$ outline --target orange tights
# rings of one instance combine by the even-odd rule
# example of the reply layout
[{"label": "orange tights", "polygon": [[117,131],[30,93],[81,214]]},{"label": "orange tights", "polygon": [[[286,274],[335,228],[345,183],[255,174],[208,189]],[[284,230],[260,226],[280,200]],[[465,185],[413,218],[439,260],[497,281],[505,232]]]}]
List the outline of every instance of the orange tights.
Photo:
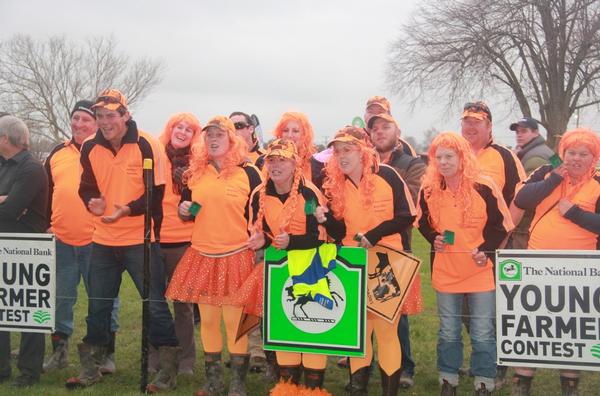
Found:
[{"label": "orange tights", "polygon": [[366,353],[365,358],[351,357],[350,362],[351,374],[362,368],[370,365],[373,357],[372,335],[375,331],[375,336],[379,347],[378,352],[379,365],[387,375],[391,375],[399,369],[401,365],[401,350],[397,330],[400,314],[393,323],[391,323],[371,313],[367,311]]},{"label": "orange tights", "polygon": [[200,326],[201,334],[201,339],[205,353],[218,353],[222,351],[223,347],[223,343],[221,329],[221,315],[224,321],[226,330],[227,346],[229,353],[238,354],[246,354],[248,349],[248,337],[246,334],[236,342],[235,340],[240,318],[242,313],[243,307],[233,306],[227,305],[219,306],[207,304],[198,304],[201,320]]},{"label": "orange tights", "polygon": [[322,370],[326,368],[327,360],[327,355],[305,353],[287,352],[277,351],[276,354],[277,359],[277,363],[282,366],[297,366],[302,365],[306,368],[318,370]]}]

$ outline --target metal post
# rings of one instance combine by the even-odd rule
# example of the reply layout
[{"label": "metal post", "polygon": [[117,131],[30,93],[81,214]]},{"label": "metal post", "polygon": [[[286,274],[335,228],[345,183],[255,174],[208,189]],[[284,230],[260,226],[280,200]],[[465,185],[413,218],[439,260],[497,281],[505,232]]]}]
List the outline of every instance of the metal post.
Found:
[{"label": "metal post", "polygon": [[152,199],[153,173],[152,171],[153,163],[152,159],[143,159],[143,175],[145,187],[144,235],[143,279],[142,298],[142,332],[141,355],[141,374],[140,391],[145,394],[148,382],[148,352],[149,330],[149,303],[150,281],[151,228],[152,210]]}]

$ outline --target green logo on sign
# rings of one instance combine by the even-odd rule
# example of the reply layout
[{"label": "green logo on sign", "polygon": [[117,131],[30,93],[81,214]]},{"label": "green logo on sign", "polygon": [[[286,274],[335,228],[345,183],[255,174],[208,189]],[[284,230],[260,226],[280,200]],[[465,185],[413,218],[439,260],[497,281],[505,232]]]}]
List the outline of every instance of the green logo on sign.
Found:
[{"label": "green logo on sign", "polygon": [[37,310],[39,311],[34,312],[33,317],[34,321],[38,323],[38,324],[42,324],[50,320],[51,319],[51,315],[47,312],[41,310]]},{"label": "green logo on sign", "polygon": [[591,354],[596,358],[600,359],[600,344],[597,344],[591,347]]},{"label": "green logo on sign", "polygon": [[500,280],[507,281],[520,281],[522,278],[522,274],[521,263],[517,261],[512,259],[508,259],[500,262]]}]

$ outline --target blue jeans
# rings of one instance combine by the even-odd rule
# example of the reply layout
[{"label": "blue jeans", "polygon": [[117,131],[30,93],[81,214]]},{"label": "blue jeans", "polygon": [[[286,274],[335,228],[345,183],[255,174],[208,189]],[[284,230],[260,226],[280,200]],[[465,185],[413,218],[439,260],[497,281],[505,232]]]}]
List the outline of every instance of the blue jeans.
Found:
[{"label": "blue jeans", "polygon": [[494,321],[495,317],[495,291],[460,294],[436,292],[440,329],[438,334],[437,355],[437,363],[440,374],[440,380],[446,379],[452,385],[458,385],[458,371],[463,363],[463,349],[461,321],[463,299],[464,295],[468,300],[470,319],[470,333],[472,350],[470,362],[470,369],[475,378],[476,387],[483,381],[489,391],[494,390],[494,379],[496,375],[496,345]]},{"label": "blue jeans", "polygon": [[[82,278],[87,293],[89,294],[89,269],[92,243],[82,246],[75,246],[67,244],[57,239],[56,244],[56,311],[55,315],[56,321],[56,326],[55,331],[69,337],[72,335],[74,326],[73,319],[73,308],[77,300],[77,293],[80,280]],[[111,316],[111,325],[110,330],[115,333],[119,327],[118,323],[119,299],[114,300]]]},{"label": "blue jeans", "polygon": [[406,374],[411,377],[415,376],[414,375],[415,365],[416,365],[412,357],[411,350],[409,324],[408,315],[401,315],[398,325],[397,330],[398,335],[400,343],[402,354],[401,368],[402,372]]},{"label": "blue jeans", "polygon": [[[90,272],[89,297],[87,324],[87,333],[83,340],[87,344],[102,346],[108,345],[110,338],[110,321],[113,302],[118,296],[123,272],[127,270],[140,294],[142,296],[143,284],[143,244],[126,246],[108,246],[92,243]],[[164,297],[166,286],[164,268],[160,252],[159,246],[153,242],[150,255],[149,328],[149,336],[150,344],[156,348],[163,346],[178,346],[172,315]]]}]

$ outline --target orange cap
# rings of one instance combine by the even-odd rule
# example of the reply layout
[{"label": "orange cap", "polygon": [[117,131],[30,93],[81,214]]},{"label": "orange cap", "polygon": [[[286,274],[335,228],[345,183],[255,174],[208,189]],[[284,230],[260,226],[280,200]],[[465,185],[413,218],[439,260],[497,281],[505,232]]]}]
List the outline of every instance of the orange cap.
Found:
[{"label": "orange cap", "polygon": [[377,114],[370,117],[367,123],[367,128],[372,128],[373,124],[377,118],[383,119],[384,120],[388,122],[391,122],[398,127],[398,123],[396,121],[390,114],[386,113],[380,113],[382,114]]},{"label": "orange cap", "polygon": [[491,123],[492,119],[491,111],[485,102],[481,101],[476,102],[469,102],[464,105],[463,112],[461,118],[462,119],[469,117],[472,117],[476,119],[481,120],[488,119]]},{"label": "orange cap", "polygon": [[273,156],[279,156],[284,158],[293,159],[297,159],[297,151],[295,146],[293,142],[289,140],[285,139],[276,139],[268,145],[266,153],[265,158]]},{"label": "orange cap", "polygon": [[234,124],[228,117],[221,115],[217,115],[208,121],[208,122],[202,130],[204,131],[211,127],[215,127],[225,132],[228,132],[235,135],[235,128]]},{"label": "orange cap", "polygon": [[347,126],[337,131],[333,139],[328,143],[328,147],[330,147],[336,142],[343,142],[347,143],[360,144],[370,146],[369,136],[364,132],[364,129],[353,126]]},{"label": "orange cap", "polygon": [[391,113],[391,107],[389,102],[388,99],[382,96],[372,96],[372,97],[368,99],[366,106],[367,108],[371,106],[372,105],[377,105],[381,107],[386,113]]},{"label": "orange cap", "polygon": [[91,109],[100,108],[104,108],[110,110],[117,110],[121,107],[127,109],[127,101],[125,97],[119,90],[115,89],[106,89],[100,93]]}]

